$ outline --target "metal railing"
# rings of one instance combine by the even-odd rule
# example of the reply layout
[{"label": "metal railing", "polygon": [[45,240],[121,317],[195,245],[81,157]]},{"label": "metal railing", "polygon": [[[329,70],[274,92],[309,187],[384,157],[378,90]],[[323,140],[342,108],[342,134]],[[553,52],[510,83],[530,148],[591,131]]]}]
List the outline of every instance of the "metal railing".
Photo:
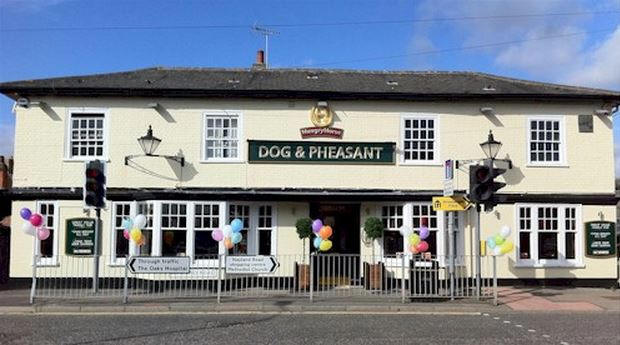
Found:
[{"label": "metal railing", "polygon": [[[413,299],[450,298],[496,298],[496,258],[491,256],[481,258],[480,286],[476,286],[475,258],[471,256],[459,256],[454,259],[454,270],[447,256],[398,255],[390,257],[336,254],[313,254],[309,256],[297,255],[279,255],[274,257],[279,264],[270,273],[238,274],[227,273],[225,255],[200,256],[193,259],[188,273],[132,273],[124,264],[124,259],[113,261],[111,257],[102,256],[99,260],[99,276],[97,289],[93,289],[93,272],[94,262],[83,257],[59,256],[55,265],[33,264],[31,303],[36,299],[48,299],[119,298],[125,303],[131,300],[194,298],[212,299],[218,302],[245,298],[284,297],[300,297],[314,300],[338,298],[388,298],[399,299],[403,302]],[[40,262],[36,256],[34,262]]]}]

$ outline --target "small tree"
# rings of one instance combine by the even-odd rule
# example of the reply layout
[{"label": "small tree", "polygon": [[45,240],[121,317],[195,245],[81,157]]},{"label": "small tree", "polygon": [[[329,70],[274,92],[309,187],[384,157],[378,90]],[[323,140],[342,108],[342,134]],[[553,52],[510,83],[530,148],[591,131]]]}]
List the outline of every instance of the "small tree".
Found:
[{"label": "small tree", "polygon": [[296,225],[296,231],[299,237],[302,241],[302,245],[303,261],[305,264],[305,239],[309,238],[313,235],[312,228],[312,220],[309,218],[301,218],[297,220]]},{"label": "small tree", "polygon": [[373,240],[372,247],[372,251],[373,261],[375,255],[374,244],[374,240],[383,236],[384,227],[382,222],[379,218],[375,217],[369,217],[364,224],[364,230],[367,238]]}]

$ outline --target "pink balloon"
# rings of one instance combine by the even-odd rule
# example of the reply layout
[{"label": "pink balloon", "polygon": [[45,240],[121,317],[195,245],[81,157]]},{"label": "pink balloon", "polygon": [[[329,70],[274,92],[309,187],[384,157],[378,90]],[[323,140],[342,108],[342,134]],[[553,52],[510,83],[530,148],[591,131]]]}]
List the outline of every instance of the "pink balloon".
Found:
[{"label": "pink balloon", "polygon": [[29,220],[32,225],[36,227],[39,227],[43,222],[43,218],[40,214],[36,213],[34,214],[32,214]]},{"label": "pink balloon", "polygon": [[420,252],[426,252],[429,248],[429,246],[427,242],[425,241],[421,241],[416,245],[416,249]]},{"label": "pink balloon", "polygon": [[39,228],[37,231],[37,235],[39,239],[39,240],[43,241],[49,238],[50,234],[50,230],[46,228],[42,227],[44,228]]},{"label": "pink balloon", "polygon": [[123,235],[126,240],[130,240],[130,233],[126,228],[123,232]]},{"label": "pink balloon", "polygon": [[223,232],[221,230],[217,229],[218,230],[214,230],[211,234],[212,238],[216,241],[222,241],[224,237]]}]

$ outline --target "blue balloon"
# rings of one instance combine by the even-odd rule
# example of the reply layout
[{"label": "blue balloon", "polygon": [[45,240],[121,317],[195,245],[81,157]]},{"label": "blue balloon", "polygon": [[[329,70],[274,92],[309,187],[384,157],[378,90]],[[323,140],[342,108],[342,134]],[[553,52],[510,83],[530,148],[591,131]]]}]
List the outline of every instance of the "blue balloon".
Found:
[{"label": "blue balloon", "polygon": [[32,214],[31,210],[28,208],[22,208],[20,211],[20,215],[24,220],[29,221]]},{"label": "blue balloon", "polygon": [[233,244],[237,244],[242,241],[242,237],[241,233],[237,232],[234,232],[231,236],[231,240]]},{"label": "blue balloon", "polygon": [[313,241],[313,245],[315,249],[319,249],[320,247],[320,246],[322,239],[320,237],[316,237]]},{"label": "blue balloon", "polygon": [[494,237],[495,236],[489,236],[487,239],[487,244],[490,249],[494,249],[496,247],[496,243]]},{"label": "blue balloon", "polygon": [[122,222],[122,228],[129,231],[133,228],[133,221],[129,218],[124,218]]},{"label": "blue balloon", "polygon": [[236,218],[230,223],[230,224],[234,233],[239,233],[243,228],[243,223],[240,219]]}]

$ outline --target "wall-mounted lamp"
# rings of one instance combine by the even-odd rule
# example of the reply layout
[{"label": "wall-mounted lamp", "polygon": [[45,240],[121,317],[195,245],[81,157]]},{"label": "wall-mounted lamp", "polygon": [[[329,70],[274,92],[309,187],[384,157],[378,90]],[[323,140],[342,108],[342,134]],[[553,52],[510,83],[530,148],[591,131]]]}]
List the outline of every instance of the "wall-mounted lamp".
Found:
[{"label": "wall-mounted lamp", "polygon": [[487,141],[484,142],[480,144],[480,146],[487,157],[488,158],[494,160],[502,146],[501,142],[495,140],[493,136],[491,129],[489,132]]},{"label": "wall-mounted lamp", "polygon": [[46,102],[40,101],[30,101],[29,98],[25,97],[21,97],[16,100],[16,105],[23,108],[28,108],[31,106],[38,106],[42,108],[48,106]]},{"label": "wall-mounted lamp", "polygon": [[610,110],[606,109],[596,109],[598,110],[594,110],[594,114],[598,116],[609,116],[611,112]]},{"label": "wall-mounted lamp", "polygon": [[482,107],[479,109],[481,113],[487,116],[491,116],[495,115],[495,109],[492,107]]},{"label": "wall-mounted lamp", "polygon": [[178,162],[183,168],[185,164],[185,158],[181,156],[157,155],[156,156],[155,152],[162,140],[154,136],[152,128],[150,125],[147,131],[147,134],[137,139],[138,142],[144,153],[144,155],[130,155],[125,157],[125,165],[127,165],[132,158],[141,156],[152,157],[162,157],[168,159]]}]

